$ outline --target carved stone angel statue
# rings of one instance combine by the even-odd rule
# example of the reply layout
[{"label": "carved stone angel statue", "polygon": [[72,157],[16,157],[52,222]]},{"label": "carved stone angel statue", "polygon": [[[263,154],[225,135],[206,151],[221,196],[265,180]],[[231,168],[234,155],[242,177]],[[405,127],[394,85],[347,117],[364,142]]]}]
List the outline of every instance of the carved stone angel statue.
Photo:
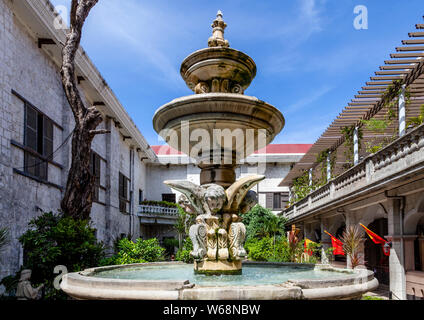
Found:
[{"label": "carved stone angel statue", "polygon": [[18,284],[17,286],[16,297],[20,300],[39,300],[41,297],[41,290],[44,286],[43,284],[41,285],[37,288],[33,288],[30,282],[31,274],[32,274],[32,270],[26,269],[21,271],[20,279]]},{"label": "carved stone angel statue", "polygon": [[183,203],[184,207],[189,210],[195,211],[196,215],[196,223],[190,227],[189,236],[193,243],[193,249],[191,254],[195,260],[195,265],[201,267],[196,269],[198,272],[207,271],[212,268],[214,272],[218,273],[222,272],[241,271],[241,260],[246,257],[246,252],[243,246],[246,234],[246,229],[243,223],[240,214],[246,214],[257,202],[257,197],[255,192],[249,190],[266,177],[259,175],[255,175],[242,178],[225,190],[222,186],[215,184],[208,184],[200,186],[194,184],[188,181],[165,181],[164,183],[170,187],[180,192],[190,201],[191,205]]}]

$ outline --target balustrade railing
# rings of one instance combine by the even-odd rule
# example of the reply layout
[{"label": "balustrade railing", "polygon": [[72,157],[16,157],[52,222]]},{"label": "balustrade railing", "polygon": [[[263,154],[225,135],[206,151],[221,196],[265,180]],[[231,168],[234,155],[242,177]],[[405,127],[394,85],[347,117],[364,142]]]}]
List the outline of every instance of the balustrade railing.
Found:
[{"label": "balustrade railing", "polygon": [[394,176],[405,170],[424,163],[424,123],[407,134],[399,138],[376,153],[368,156],[355,166],[349,169],[330,181],[325,185],[313,191],[309,195],[295,203],[282,213],[289,219],[297,217],[310,211],[324,204],[350,194],[354,194],[355,192]]},{"label": "balustrade railing", "polygon": [[178,215],[178,208],[166,207],[157,206],[151,205],[139,205],[138,208],[137,214],[140,216],[154,216],[161,215],[169,217],[177,217]]}]

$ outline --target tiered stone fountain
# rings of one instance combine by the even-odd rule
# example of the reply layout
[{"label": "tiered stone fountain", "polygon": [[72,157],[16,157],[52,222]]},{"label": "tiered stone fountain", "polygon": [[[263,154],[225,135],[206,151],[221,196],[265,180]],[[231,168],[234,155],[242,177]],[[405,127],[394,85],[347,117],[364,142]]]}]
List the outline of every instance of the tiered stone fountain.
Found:
[{"label": "tiered stone fountain", "polygon": [[[160,108],[156,113],[153,121],[155,129],[165,137],[170,145],[196,159],[201,170],[201,186],[185,181],[165,181],[167,185],[183,193],[180,202],[187,211],[197,215],[196,224],[191,227],[190,236],[194,244],[195,272],[191,271],[192,266],[179,262],[166,262],[98,267],[64,275],[60,287],[70,296],[77,299],[127,299],[188,300],[309,299],[349,299],[361,297],[363,293],[374,290],[378,285],[372,271],[364,270],[349,271],[332,268],[326,265],[317,265],[278,263],[245,262],[245,271],[242,275],[242,260],[246,255],[243,245],[246,231],[241,218],[256,202],[256,194],[249,190],[265,177],[259,175],[247,176],[235,182],[235,168],[238,160],[246,157],[257,148],[259,140],[265,140],[261,147],[270,142],[283,129],[284,119],[279,111],[267,103],[243,94],[255,76],[256,68],[252,59],[243,53],[230,48],[224,37],[225,24],[222,15],[219,11],[213,26],[213,34],[208,43],[210,47],[195,52],[185,59],[180,71],[187,84],[196,94],[174,100]],[[229,130],[238,138],[243,138],[243,143],[224,144],[220,139],[210,147],[206,140],[199,144],[190,141],[190,135],[214,137],[214,129]],[[265,130],[264,139],[260,138],[261,130]],[[220,274],[214,277],[206,276],[211,274]]]},{"label": "tiered stone fountain", "polygon": [[[194,52],[183,61],[181,68],[181,74],[187,85],[195,94],[174,100],[158,109],[153,120],[154,129],[173,147],[196,159],[201,171],[200,178],[201,186],[185,181],[164,181],[168,186],[183,193],[188,201],[181,200],[187,211],[197,215],[196,224],[190,228],[190,237],[195,247],[191,254],[195,259],[195,269],[196,273],[217,274],[241,274],[241,260],[247,255],[243,247],[246,230],[240,215],[250,210],[257,203],[255,192],[249,190],[265,177],[258,175],[248,176],[235,182],[235,170],[238,160],[245,158],[259,148],[261,130],[263,134],[263,145],[269,144],[284,127],[284,117],[276,108],[254,97],[244,95],[244,91],[248,88],[256,74],[256,66],[253,60],[242,52],[229,48],[229,42],[223,38],[226,26],[220,10],[212,25],[213,33],[208,42],[208,47]],[[190,140],[192,134],[203,137],[200,143],[197,138]],[[217,133],[222,133],[218,138]]]}]

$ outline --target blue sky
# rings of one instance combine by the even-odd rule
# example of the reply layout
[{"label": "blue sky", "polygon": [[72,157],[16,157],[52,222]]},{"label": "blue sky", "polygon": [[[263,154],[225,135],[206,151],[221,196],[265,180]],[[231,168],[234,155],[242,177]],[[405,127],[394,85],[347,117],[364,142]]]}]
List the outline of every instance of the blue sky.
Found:
[{"label": "blue sky", "polygon": [[[138,0],[100,0],[89,17],[84,30],[82,45],[143,134],[151,145],[161,144],[152,126],[152,118],[156,109],[175,98],[192,94],[180,76],[179,69],[184,58],[192,52],[205,47],[212,30],[210,26],[218,9],[222,10],[228,26],[225,35],[231,47],[246,53],[255,60],[258,70],[256,77],[245,94],[255,96],[277,107],[286,118],[286,126],[272,143],[313,143],[369,78],[388,57],[415,28],[415,23],[423,23],[424,7],[422,0],[265,0],[227,0],[223,1],[165,0],[146,1]],[[353,25],[355,15],[353,11],[356,5],[365,5],[368,9],[368,30],[356,30]],[[70,0],[51,0],[54,5],[69,5]]]}]

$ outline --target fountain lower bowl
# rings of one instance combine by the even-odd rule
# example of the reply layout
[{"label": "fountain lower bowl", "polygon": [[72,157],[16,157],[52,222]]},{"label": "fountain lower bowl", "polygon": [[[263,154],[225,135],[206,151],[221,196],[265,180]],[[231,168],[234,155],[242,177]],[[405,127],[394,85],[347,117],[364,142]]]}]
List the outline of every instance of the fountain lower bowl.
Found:
[{"label": "fountain lower bowl", "polygon": [[350,270],[333,268],[327,265],[243,262],[243,275],[229,275],[211,276],[195,274],[192,265],[175,262],[164,262],[93,268],[76,273],[71,273],[64,276],[61,283],[61,288],[70,296],[77,299],[104,300],[251,300],[282,300],[305,299],[313,300],[326,299],[356,299],[361,297],[365,292],[373,290],[379,286],[372,271],[361,269]]}]

